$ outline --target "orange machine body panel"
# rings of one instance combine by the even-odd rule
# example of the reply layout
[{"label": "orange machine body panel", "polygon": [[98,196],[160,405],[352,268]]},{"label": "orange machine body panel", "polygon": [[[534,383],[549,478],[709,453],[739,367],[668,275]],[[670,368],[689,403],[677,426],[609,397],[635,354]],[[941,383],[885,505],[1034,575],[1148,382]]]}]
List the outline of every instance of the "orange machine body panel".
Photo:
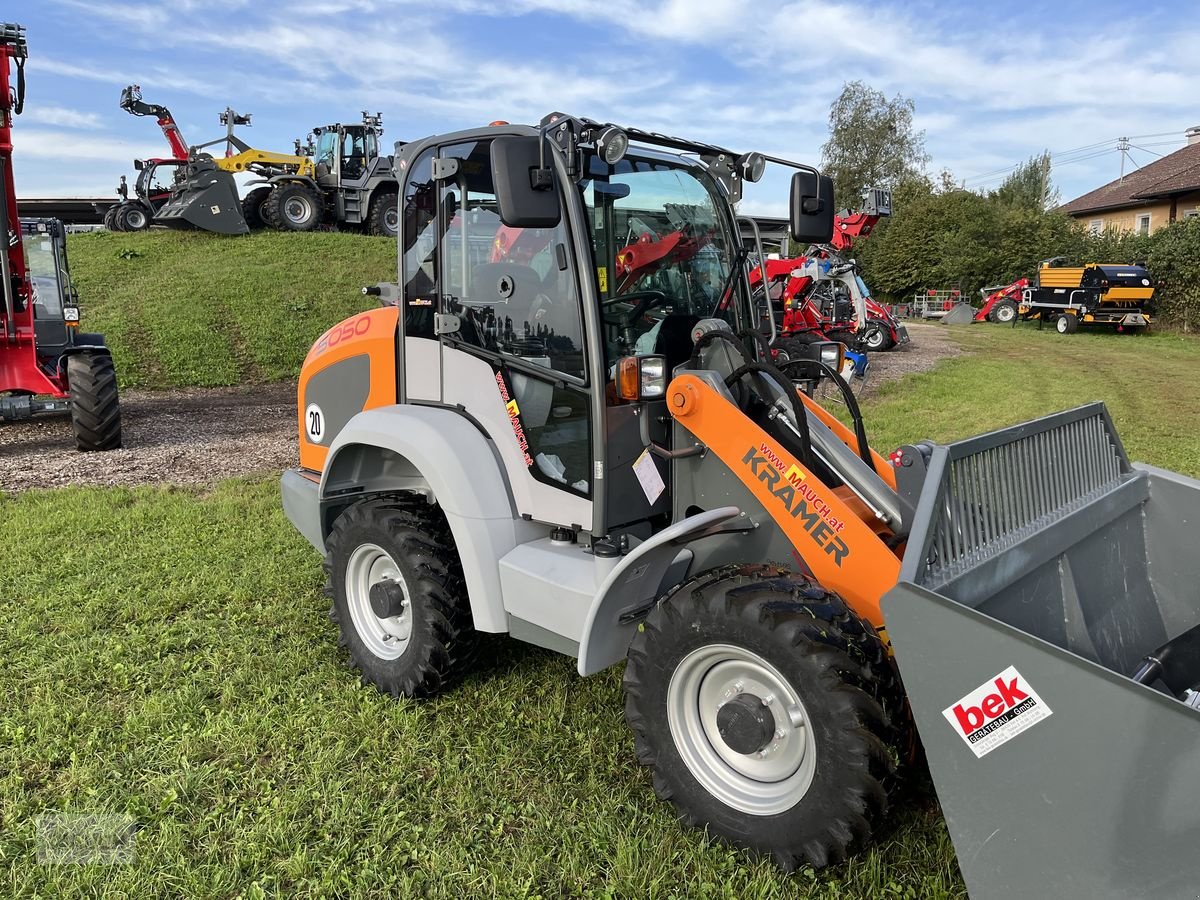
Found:
[{"label": "orange machine body panel", "polygon": [[308,353],[302,366],[297,393],[300,467],[315,472],[321,472],[326,462],[329,446],[338,431],[358,411],[397,403],[397,377],[396,364],[398,309],[394,306],[385,306],[355,315],[335,325],[319,337]]},{"label": "orange machine body panel", "polygon": [[686,373],[674,378],[667,391],[668,407],[675,418],[714,454],[740,479],[780,528],[823,587],[838,593],[857,613],[882,631],[884,623],[879,600],[898,581],[900,561],[863,517],[867,512],[863,504],[846,502],[842,493],[830,488],[783,447],[701,379]]}]

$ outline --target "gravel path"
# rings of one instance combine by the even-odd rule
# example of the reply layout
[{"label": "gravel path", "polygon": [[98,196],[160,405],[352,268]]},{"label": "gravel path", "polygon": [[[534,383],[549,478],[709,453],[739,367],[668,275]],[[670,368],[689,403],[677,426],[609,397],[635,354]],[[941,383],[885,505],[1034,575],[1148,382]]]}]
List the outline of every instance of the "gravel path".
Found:
[{"label": "gravel path", "polygon": [[[81,484],[123,486],[152,483],[207,484],[241,474],[275,474],[296,462],[295,387],[293,383],[228,388],[161,391],[132,390],[122,393],[123,449],[105,453],[76,453],[68,417],[41,417],[19,424],[0,424],[0,491],[15,492],[30,488],[47,488]],[[885,382],[932,368],[938,361],[962,353],[942,326],[908,323],[912,340],[905,348],[871,356],[871,379],[863,394],[869,395]]]},{"label": "gravel path", "polygon": [[934,367],[939,361],[960,355],[963,350],[950,338],[948,326],[905,321],[905,325],[909,332],[910,342],[901,348],[870,355],[870,365],[867,382],[861,396],[870,396],[883,384],[896,380],[908,374],[926,371]]},{"label": "gravel path", "polygon": [[229,388],[122,392],[123,449],[101,453],[82,453],[75,451],[69,417],[46,416],[15,424],[0,424],[0,490],[14,492],[29,488],[84,484],[122,486],[151,483],[204,484],[243,474],[280,471],[295,462],[297,452],[296,389],[291,383]]}]

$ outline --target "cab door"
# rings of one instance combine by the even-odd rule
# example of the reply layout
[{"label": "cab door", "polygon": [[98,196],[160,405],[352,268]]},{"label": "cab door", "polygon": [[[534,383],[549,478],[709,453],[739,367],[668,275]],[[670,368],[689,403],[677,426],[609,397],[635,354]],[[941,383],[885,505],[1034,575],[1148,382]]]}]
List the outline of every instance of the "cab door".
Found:
[{"label": "cab door", "polygon": [[581,302],[565,214],[558,227],[541,229],[516,229],[502,225],[493,188],[489,137],[439,147],[436,158],[439,244],[437,298],[444,325],[439,329],[442,403],[461,408],[478,421],[494,441],[507,472],[519,514],[544,523],[590,530],[592,520],[593,460],[591,431],[593,388],[588,382]]}]

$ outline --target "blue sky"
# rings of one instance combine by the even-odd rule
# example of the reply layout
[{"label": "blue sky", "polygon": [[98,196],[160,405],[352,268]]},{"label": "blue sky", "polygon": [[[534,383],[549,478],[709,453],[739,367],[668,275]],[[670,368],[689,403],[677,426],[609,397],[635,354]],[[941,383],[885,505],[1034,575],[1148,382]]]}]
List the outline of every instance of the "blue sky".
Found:
[{"label": "blue sky", "polygon": [[[130,117],[116,106],[122,86],[139,82],[148,101],[169,105],[190,144],[220,136],[218,113],[228,105],[255,118],[243,136],[258,148],[284,150],[316,124],[358,120],[361,109],[383,111],[386,140],[407,139],[496,120],[534,121],[554,109],[816,163],[827,132],[828,107],[846,80],[858,78],[885,92],[914,98],[931,157],[930,174],[947,169],[971,188],[995,187],[1010,166],[1046,148],[1057,153],[1053,178],[1065,201],[1119,175],[1118,136],[1134,136],[1133,163],[1144,164],[1183,145],[1184,128],[1200,123],[1200,5],[1193,1],[1012,3],[847,0],[752,3],[729,0],[509,0],[503,4],[469,0],[170,0],[16,0],[0,16],[21,22],[29,31],[28,101],[15,133],[18,196],[108,196],[137,157],[169,155],[154,120]],[[771,179],[747,192],[747,212],[783,212],[782,180]]]}]

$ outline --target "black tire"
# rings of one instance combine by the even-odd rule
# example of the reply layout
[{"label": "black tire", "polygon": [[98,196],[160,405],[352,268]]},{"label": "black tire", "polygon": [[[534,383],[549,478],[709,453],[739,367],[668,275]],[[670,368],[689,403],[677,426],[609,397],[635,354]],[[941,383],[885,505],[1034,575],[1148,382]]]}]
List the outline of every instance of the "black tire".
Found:
[{"label": "black tire", "polygon": [[149,209],[139,201],[132,201],[119,206],[113,220],[120,232],[133,232],[144,231],[150,228],[152,215]]},{"label": "black tire", "polygon": [[71,402],[72,425],[78,451],[105,451],[119,448],[122,442],[120,410],[116,374],[111,356],[107,353],[82,352],[69,356],[67,364],[68,383]]},{"label": "black tire", "polygon": [[1018,309],[1016,304],[1010,301],[1001,301],[995,305],[989,313],[988,318],[993,322],[1001,324],[1009,324],[1015,321],[1018,314]]},{"label": "black tire", "polygon": [[266,199],[272,190],[269,185],[252,189],[241,201],[242,213],[247,225],[251,231],[263,229],[268,225],[262,214],[262,208]]},{"label": "black tire", "polygon": [[296,232],[312,232],[320,224],[323,213],[323,202],[319,193],[308,185],[298,182],[287,182],[276,185],[270,192],[261,207],[264,219],[280,230]]},{"label": "black tire", "polygon": [[398,236],[398,197],[395,191],[387,191],[376,195],[372,202],[368,220],[368,230],[371,235],[384,236],[394,239]]},{"label": "black tire", "polygon": [[822,340],[819,336],[809,333],[801,333],[777,340],[775,344],[776,354],[776,365],[781,366],[790,361],[798,359],[813,359],[809,346]]},{"label": "black tire", "polygon": [[[906,734],[907,715],[898,675],[874,629],[851,611],[840,598],[802,576],[767,567],[731,567],[705,573],[676,588],[654,608],[630,646],[624,681],[627,720],[634,734],[638,761],[651,769],[654,788],[659,798],[671,801],[684,823],[704,828],[727,842],[771,855],[787,871],[804,862],[819,867],[843,860],[851,848],[866,842],[887,808],[887,793]],[[799,698],[805,726],[788,733],[787,717],[773,707],[766,723],[766,753],[775,753],[802,734],[816,735],[811,764],[811,781],[792,798],[784,781],[750,781],[756,791],[766,784],[782,786],[782,810],[749,812],[717,796],[700,779],[695,746],[746,760],[759,755],[732,746],[717,711],[712,715],[721,736],[710,741],[711,727],[702,723],[690,729],[678,724],[692,705],[683,687],[683,704],[671,693],[673,681],[682,680],[707,653],[749,653],[767,662],[786,682],[786,689]],[[732,688],[708,698],[722,698],[716,711],[745,696],[752,716],[768,705],[748,687],[745,695]],[[731,670],[718,661],[703,671],[701,684]],[[696,692],[696,721],[704,714],[700,691]],[[719,692],[725,685],[720,680],[710,690]]]},{"label": "black tire", "polygon": [[103,224],[106,229],[110,231],[115,231],[116,229],[114,223],[115,214],[120,207],[120,203],[110,207],[105,213],[103,219]]},{"label": "black tire", "polygon": [[895,344],[887,328],[877,323],[869,324],[865,332],[860,340],[869,352],[885,352],[891,349]]},{"label": "black tire", "polygon": [[[394,697],[427,698],[448,689],[469,666],[477,643],[459,557],[446,521],[438,509],[427,505],[405,504],[393,498],[364,501],[353,505],[336,519],[327,543],[327,594],[331,600],[331,616],[340,626],[340,643],[348,649],[351,665],[359,671],[363,681]],[[348,582],[354,580],[359,552],[373,553],[372,547],[386,555],[406,595],[405,611],[394,618],[399,622],[407,613],[408,637],[391,658],[372,649],[388,645],[386,622],[354,601]]]},{"label": "black tire", "polygon": [[1072,314],[1067,313],[1058,316],[1055,322],[1055,327],[1059,334],[1073,334],[1078,330],[1079,322],[1076,316]]}]

